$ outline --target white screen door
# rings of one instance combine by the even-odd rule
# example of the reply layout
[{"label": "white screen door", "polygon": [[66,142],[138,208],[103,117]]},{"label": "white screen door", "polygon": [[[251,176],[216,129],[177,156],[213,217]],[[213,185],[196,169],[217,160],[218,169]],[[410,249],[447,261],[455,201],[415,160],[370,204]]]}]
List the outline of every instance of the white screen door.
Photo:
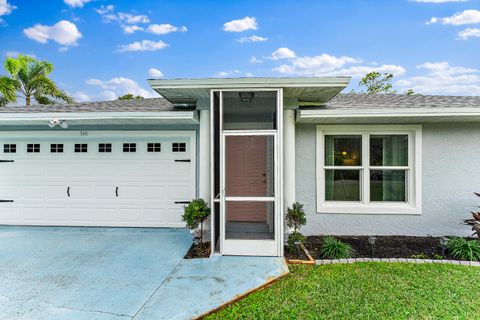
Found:
[{"label": "white screen door", "polygon": [[222,91],[220,145],[220,253],[227,255],[248,255],[275,256],[279,255],[279,204],[279,171],[278,130],[277,126],[278,108],[278,91],[249,92],[251,96],[249,100],[243,101],[243,92],[232,91],[226,93]]}]

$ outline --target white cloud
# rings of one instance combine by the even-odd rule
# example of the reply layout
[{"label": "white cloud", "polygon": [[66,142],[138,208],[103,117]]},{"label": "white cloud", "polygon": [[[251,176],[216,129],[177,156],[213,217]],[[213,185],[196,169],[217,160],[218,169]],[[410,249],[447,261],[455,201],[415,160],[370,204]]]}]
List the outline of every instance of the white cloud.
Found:
[{"label": "white cloud", "polygon": [[64,3],[68,5],[68,6],[73,8],[76,7],[80,7],[80,8],[84,6],[85,4],[95,0],[64,0]]},{"label": "white cloud", "polygon": [[114,5],[103,6],[103,5],[95,11],[102,16],[103,21],[107,23],[109,22],[116,21],[122,24],[130,24],[149,23],[150,21],[149,17],[145,15],[137,15],[129,13],[122,12],[114,13]]},{"label": "white cloud", "polygon": [[342,76],[361,77],[370,72],[375,71],[382,73],[391,73],[397,76],[404,74],[407,71],[402,66],[390,64],[376,65],[378,64],[373,63],[362,65],[363,60],[347,56],[336,57],[325,53],[317,56],[309,56],[293,58],[289,60],[289,63],[282,64],[274,68],[273,71],[288,75],[313,76]]},{"label": "white cloud", "polygon": [[295,58],[296,56],[295,52],[286,47],[282,47],[273,52],[270,58],[273,60],[286,59]]},{"label": "white cloud", "polygon": [[148,71],[148,75],[152,77],[158,78],[163,77],[163,73],[159,70],[155,68],[150,68]]},{"label": "white cloud", "polygon": [[50,40],[52,40],[63,46],[71,46],[76,45],[78,40],[82,37],[75,24],[69,21],[63,20],[51,26],[37,24],[32,27],[23,30],[24,34],[29,38],[41,43],[46,43]]},{"label": "white cloud", "polygon": [[459,32],[458,35],[459,39],[464,40],[468,40],[466,39],[477,37],[477,38],[480,37],[480,29],[478,28],[468,28],[464,30]]},{"label": "white cloud", "polygon": [[476,10],[470,9],[462,12],[458,12],[451,16],[447,17],[440,18],[436,17],[432,17],[426,24],[431,24],[439,22],[443,24],[455,25],[474,24],[480,23],[480,11]]},{"label": "white cloud", "polygon": [[63,46],[59,48],[58,51],[62,53],[68,51],[69,49],[69,47]]},{"label": "white cloud", "polygon": [[249,61],[251,63],[261,63],[264,61],[261,59],[256,58],[258,57],[252,56]]},{"label": "white cloud", "polygon": [[427,74],[408,78],[397,81],[396,85],[405,89],[413,89],[415,92],[423,94],[461,95],[480,95],[480,75],[479,70],[470,68],[452,66],[446,62],[427,62],[417,66],[418,69],[427,71]]},{"label": "white cloud", "polygon": [[174,32],[186,32],[187,30],[186,26],[178,27],[174,26],[170,24],[151,24],[147,29],[148,32],[159,35],[162,35]]},{"label": "white cloud", "polygon": [[163,49],[169,46],[167,44],[161,40],[157,41],[147,40],[141,40],[143,41],[132,42],[134,43],[119,46],[118,50],[119,52],[138,51],[155,51]]},{"label": "white cloud", "polygon": [[150,21],[150,19],[145,15],[135,15],[128,13],[119,12],[117,15],[118,19],[118,20],[126,22],[128,24],[147,23],[151,22]]},{"label": "white cloud", "polygon": [[253,77],[253,74],[249,72],[243,72],[237,69],[233,69],[235,70],[222,71],[215,74],[214,77],[224,78],[229,77]]},{"label": "white cloud", "polygon": [[[13,10],[17,8],[16,6],[12,5],[6,0],[0,0],[0,16],[7,15],[9,15]],[[1,22],[1,17],[0,20]]]},{"label": "white cloud", "polygon": [[254,17],[248,17],[248,16],[242,19],[234,20],[225,23],[223,29],[223,30],[229,32],[242,32],[248,30],[257,30],[257,25],[256,18]]},{"label": "white cloud", "polygon": [[124,33],[128,34],[132,34],[136,32],[137,31],[143,31],[144,29],[144,28],[137,25],[123,25],[121,26],[124,32]]},{"label": "white cloud", "polygon": [[[345,56],[337,57],[330,55],[324,53],[324,54],[317,56],[309,57],[311,56],[299,57],[294,59],[288,64],[283,64],[273,70],[287,74],[310,75],[320,74],[335,71],[349,63],[358,63],[362,61],[355,58]],[[275,57],[272,55],[273,59]]]},{"label": "white cloud", "polygon": [[116,99],[117,97],[125,94],[130,93],[134,95],[139,95],[145,98],[159,97],[153,91],[144,89],[135,81],[131,79],[123,77],[116,77],[109,80],[89,79],[86,82],[87,84],[101,88],[103,91],[96,98],[102,98],[108,100]]},{"label": "white cloud", "polygon": [[457,2],[465,2],[469,0],[409,0],[413,2],[426,3],[440,3]]},{"label": "white cloud", "polygon": [[264,42],[268,40],[268,38],[260,36],[254,35],[247,37],[243,37],[237,40],[237,41],[241,43],[252,42]]},{"label": "white cloud", "polygon": [[6,53],[5,51],[5,56],[10,57],[16,58],[19,54],[20,54],[34,58],[37,58],[35,54],[27,54],[17,51],[7,51]]},{"label": "white cloud", "polygon": [[429,75],[438,76],[447,76],[465,74],[478,72],[478,69],[451,66],[448,62],[444,61],[442,62],[427,62],[423,64],[417,66],[418,69],[423,69],[428,71]]}]

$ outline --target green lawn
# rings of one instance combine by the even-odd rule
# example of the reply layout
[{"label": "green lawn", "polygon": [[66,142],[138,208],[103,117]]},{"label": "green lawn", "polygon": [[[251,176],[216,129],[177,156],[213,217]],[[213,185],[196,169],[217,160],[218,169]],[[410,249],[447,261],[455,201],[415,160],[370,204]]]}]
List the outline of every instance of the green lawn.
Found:
[{"label": "green lawn", "polygon": [[290,266],[291,273],[272,286],[256,293],[206,318],[208,319],[412,319],[480,319],[480,268],[455,265],[391,263],[358,263],[318,266]]}]

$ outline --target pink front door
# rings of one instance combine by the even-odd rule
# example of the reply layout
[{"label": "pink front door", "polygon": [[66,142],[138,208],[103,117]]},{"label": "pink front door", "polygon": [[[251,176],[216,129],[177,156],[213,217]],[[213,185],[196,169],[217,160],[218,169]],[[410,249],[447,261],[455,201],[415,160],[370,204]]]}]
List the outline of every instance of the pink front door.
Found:
[{"label": "pink front door", "polygon": [[[269,186],[268,175],[268,163],[267,154],[268,136],[228,136],[226,142],[226,197],[264,197],[269,196],[268,191]],[[226,220],[232,222],[232,221],[245,222],[265,222],[267,217],[267,208],[268,204],[264,202],[226,201]]]}]

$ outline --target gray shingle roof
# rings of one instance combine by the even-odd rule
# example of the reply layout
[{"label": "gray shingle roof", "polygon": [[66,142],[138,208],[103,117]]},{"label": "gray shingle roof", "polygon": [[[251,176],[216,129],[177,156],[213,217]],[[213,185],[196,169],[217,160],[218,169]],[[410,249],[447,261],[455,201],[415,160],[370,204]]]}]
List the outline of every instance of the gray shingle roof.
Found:
[{"label": "gray shingle roof", "polygon": [[28,107],[23,106],[0,108],[0,113],[51,113],[64,112],[68,113],[77,112],[81,113],[84,112],[151,112],[174,111],[191,111],[193,108],[183,107],[176,107],[164,98],[152,98],[150,99],[126,100],[118,100],[95,102],[89,102],[69,104],[45,105],[39,105]]},{"label": "gray shingle roof", "polygon": [[350,93],[346,94],[339,94],[331,100],[326,103],[326,105],[319,108],[330,110],[338,110],[375,109],[394,109],[417,108],[480,108],[480,96],[451,96],[429,95],[421,95],[385,94],[365,94]]}]

